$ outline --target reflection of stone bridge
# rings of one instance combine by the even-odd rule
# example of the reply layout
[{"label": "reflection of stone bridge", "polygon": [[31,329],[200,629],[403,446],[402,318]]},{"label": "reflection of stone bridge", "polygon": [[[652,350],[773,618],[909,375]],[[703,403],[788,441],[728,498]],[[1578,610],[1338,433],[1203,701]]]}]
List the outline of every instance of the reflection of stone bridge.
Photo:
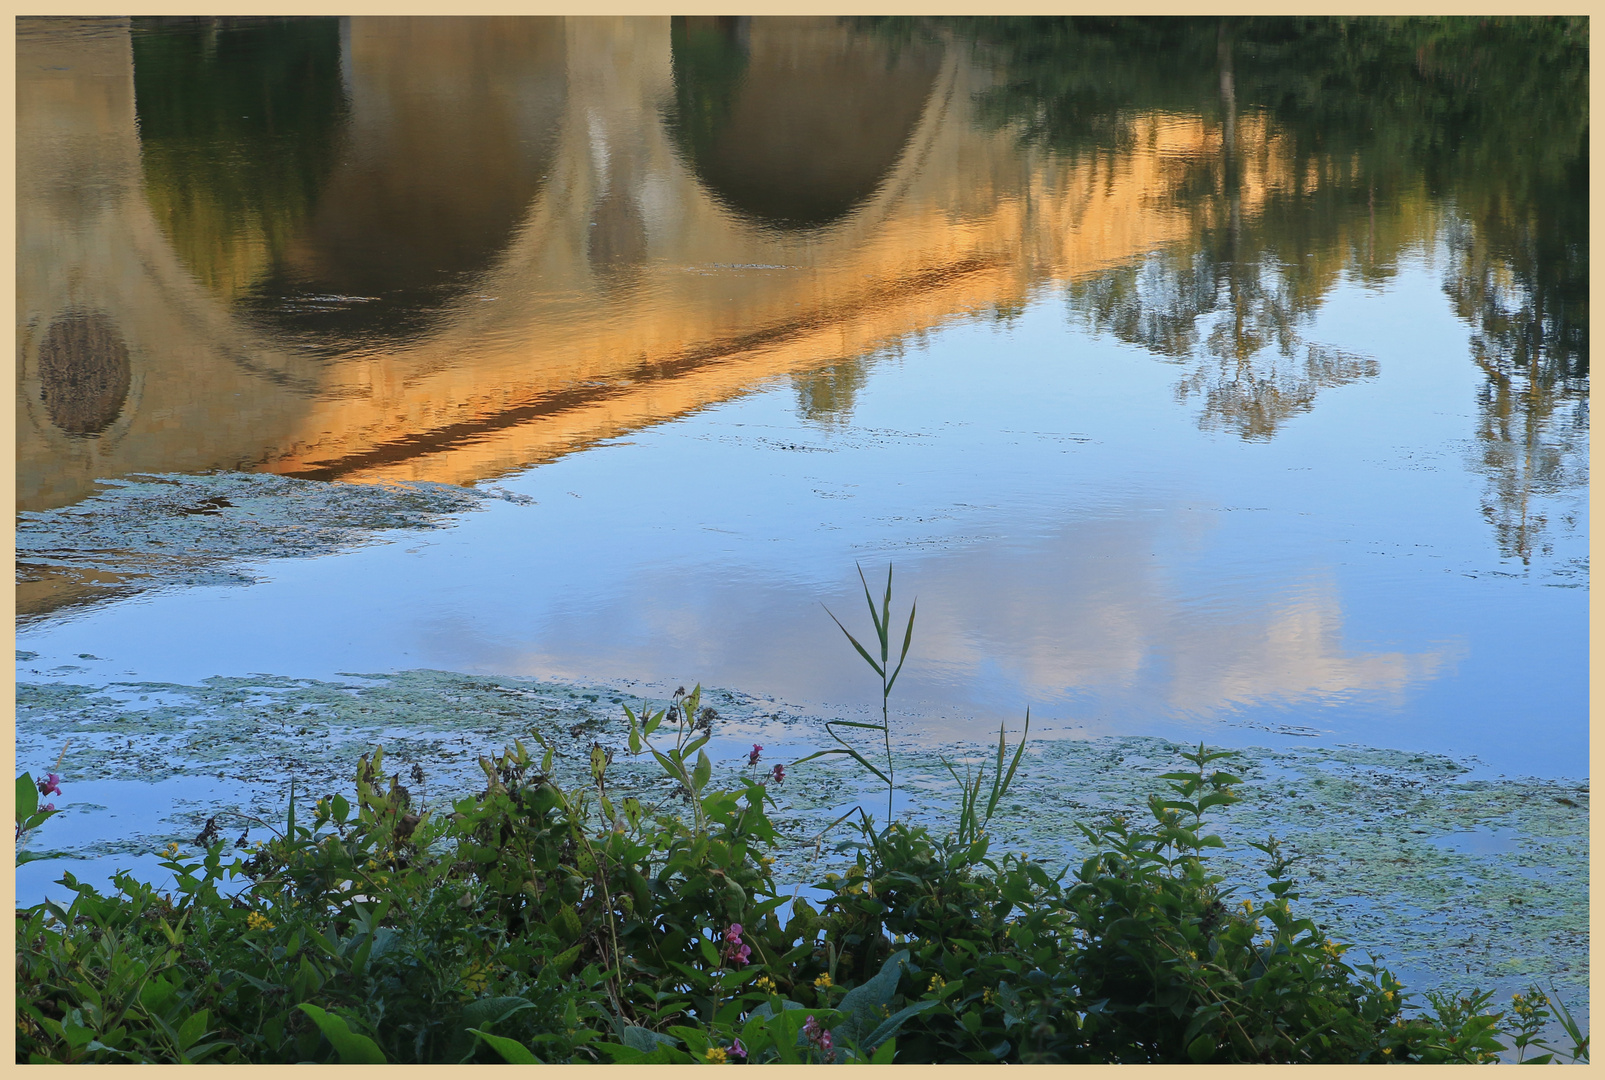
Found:
[{"label": "reflection of stone bridge", "polygon": [[[263,470],[320,478],[476,481],[738,394],[764,380],[815,371],[971,313],[1018,304],[1036,282],[1097,273],[1194,234],[1201,223],[1167,194],[1188,166],[1218,147],[1219,132],[1194,118],[1139,118],[1127,152],[1077,164],[1020,151],[1011,134],[972,123],[970,100],[987,76],[953,49],[893,47],[830,20],[756,22],[706,31],[735,51],[744,69],[700,104],[724,110],[710,126],[685,115],[691,50],[672,44],[670,20],[351,20],[338,23],[339,76],[345,111],[315,203],[287,230],[240,212],[211,222],[194,190],[163,187],[158,124],[136,113],[136,42],[125,22],[23,21],[18,32],[18,508],[39,510],[84,498],[94,479],[142,471]],[[374,294],[423,297],[394,333],[362,322]],[[278,273],[308,283],[294,305],[252,307],[251,285]],[[1249,211],[1279,169],[1264,137],[1241,189]],[[411,260],[456,271],[449,288],[413,289]]]}]

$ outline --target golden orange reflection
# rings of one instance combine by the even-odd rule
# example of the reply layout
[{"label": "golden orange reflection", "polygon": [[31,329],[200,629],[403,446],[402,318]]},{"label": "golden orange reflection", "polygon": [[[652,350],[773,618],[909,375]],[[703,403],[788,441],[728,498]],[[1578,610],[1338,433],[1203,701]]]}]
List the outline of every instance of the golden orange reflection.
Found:
[{"label": "golden orange reflection", "polygon": [[[276,222],[215,222],[215,206],[159,168],[168,144],[136,130],[133,57],[127,25],[30,22],[19,36],[19,508],[36,510],[82,499],[96,478],[143,472],[244,469],[348,480],[416,479],[467,483],[519,469],[789,376],[822,370],[964,316],[1017,306],[1042,282],[1097,280],[1159,252],[1185,253],[1202,231],[1253,218],[1268,200],[1330,181],[1346,163],[1295,168],[1290,148],[1262,114],[1234,116],[1230,125],[1179,114],[1134,115],[1119,151],[1071,160],[1022,150],[1011,131],[976,125],[968,105],[992,76],[957,47],[900,57],[834,20],[756,20],[745,26],[729,130],[687,135],[667,104],[686,85],[666,18],[544,21],[350,19],[340,22],[341,134],[316,204],[290,206]],[[864,125],[861,142],[811,148],[816,157],[842,156],[841,200],[833,220],[775,225],[739,188],[796,146],[735,136],[755,123],[742,86],[769,99],[825,78],[838,88],[854,79],[898,104],[896,129]],[[292,316],[242,308],[239,298],[276,273],[301,280],[316,299],[357,312],[372,294],[408,287],[409,259],[459,264],[458,287],[406,333],[318,337]],[[1425,202],[1389,208],[1393,242],[1427,228]],[[1312,294],[1330,287],[1343,263],[1340,253],[1302,278]],[[1235,186],[1231,200],[1184,198],[1182,190],[1221,189],[1228,167]]]}]

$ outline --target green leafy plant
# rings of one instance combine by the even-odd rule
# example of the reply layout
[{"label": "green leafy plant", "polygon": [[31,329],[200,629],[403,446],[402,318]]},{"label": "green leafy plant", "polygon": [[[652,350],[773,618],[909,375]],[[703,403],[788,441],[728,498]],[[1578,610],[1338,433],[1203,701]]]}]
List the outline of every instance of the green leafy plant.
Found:
[{"label": "green leafy plant", "polygon": [[[1026,752],[1000,728],[997,750],[970,773],[945,762],[958,788],[954,828],[944,835],[895,819],[880,828],[860,809],[854,863],[823,875],[817,906],[776,884],[772,850],[787,839],[768,816],[773,802],[756,745],[732,787],[716,786],[706,748],[716,716],[696,688],[658,708],[625,709],[631,753],[650,752],[661,776],[624,796],[610,778],[611,751],[593,745],[572,788],[558,782],[555,749],[538,739],[539,757],[520,741],[480,761],[485,786],[440,806],[419,806],[378,748],[357,762],[350,791],[311,803],[291,786],[284,817],[256,844],[169,845],[160,863],[174,881],[166,891],[118,873],[110,896],[64,875],[71,898],[17,911],[17,1061],[40,1063],[168,1062],[1077,1063],[1453,1062],[1587,1060],[1588,1037],[1556,994],[1530,990],[1497,1012],[1488,993],[1428,994],[1420,1009],[1386,968],[1347,962],[1348,950],[1296,911],[1295,860],[1273,836],[1254,845],[1267,859],[1262,889],[1229,883],[1209,866],[1211,813],[1239,798],[1226,750],[1186,749],[1141,819],[1115,814],[1081,826],[1087,856],[1057,870],[1022,854],[992,855],[989,829]],[[914,614],[889,676],[890,588],[874,618],[882,646],[883,702],[907,653]],[[25,774],[18,782],[18,830],[38,826],[40,784]],[[1558,1023],[1571,1045],[1551,1047],[1544,1034]]]}]

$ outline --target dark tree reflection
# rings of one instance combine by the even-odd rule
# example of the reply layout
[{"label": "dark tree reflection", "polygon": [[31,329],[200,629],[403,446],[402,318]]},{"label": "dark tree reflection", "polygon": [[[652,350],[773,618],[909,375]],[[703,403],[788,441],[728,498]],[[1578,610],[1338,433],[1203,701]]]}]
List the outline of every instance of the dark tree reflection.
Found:
[{"label": "dark tree reflection", "polygon": [[1203,423],[1251,439],[1270,438],[1288,418],[1311,408],[1319,390],[1377,374],[1375,360],[1339,353],[1305,337],[1313,314],[1340,277],[1378,283],[1424,242],[1444,253],[1444,290],[1472,332],[1471,359],[1483,372],[1475,465],[1487,478],[1485,511],[1506,556],[1527,560],[1550,549],[1544,536],[1587,484],[1587,21],[1579,18],[1470,18],[1032,19],[960,19],[945,25],[994,63],[998,80],[977,101],[983,121],[1073,159],[1118,153],[1140,115],[1198,115],[1218,134],[1211,152],[1184,163],[1170,194],[1194,224],[1190,243],[1069,288],[1071,310],[1084,323],[1188,366],[1177,392],[1203,402]]},{"label": "dark tree reflection", "polygon": [[842,428],[850,420],[857,394],[867,382],[869,367],[868,359],[845,361],[793,378],[798,414],[805,421],[827,428]]}]

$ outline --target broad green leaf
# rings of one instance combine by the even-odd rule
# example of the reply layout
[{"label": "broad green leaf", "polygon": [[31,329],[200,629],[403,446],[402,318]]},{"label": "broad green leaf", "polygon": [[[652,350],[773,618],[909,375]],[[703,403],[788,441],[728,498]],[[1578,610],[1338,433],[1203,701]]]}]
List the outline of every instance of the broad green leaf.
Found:
[{"label": "broad green leaf", "polygon": [[469,1029],[480,1028],[488,1028],[519,1012],[536,1007],[533,1003],[524,998],[509,996],[502,996],[475,1000],[464,1007],[461,1017],[461,1023]]},{"label": "broad green leaf", "polygon": [[865,1045],[863,1034],[878,1027],[882,1008],[890,1003],[896,992],[902,969],[908,964],[910,952],[904,948],[886,959],[881,970],[872,978],[848,991],[837,1007],[847,1015],[841,1035],[852,1044]]},{"label": "broad green leaf", "polygon": [[16,779],[16,800],[15,813],[17,820],[24,821],[35,814],[38,809],[39,792],[36,783],[29,773],[25,773]]},{"label": "broad green leaf", "polygon": [[328,1012],[310,1003],[302,1003],[296,1006],[309,1016],[337,1051],[343,1064],[386,1064],[387,1060],[378,1046],[371,1038],[351,1030],[345,1018]]},{"label": "broad green leaf", "polygon": [[711,777],[712,765],[705,752],[699,749],[696,763],[692,777],[692,785],[694,791],[700,792]]},{"label": "broad green leaf", "polygon": [[467,1028],[469,1032],[485,1042],[509,1063],[518,1064],[541,1064],[540,1060],[527,1048],[517,1040],[492,1034],[475,1028]]},{"label": "broad green leaf", "polygon": [[1182,1042],[1191,1043],[1206,1027],[1211,1025],[1221,1013],[1223,1007],[1218,1003],[1203,1006],[1196,1010],[1184,1032]]},{"label": "broad green leaf", "polygon": [[635,1025],[626,1025],[621,1034],[621,1041],[627,1047],[643,1053],[650,1053],[662,1046],[672,1048],[678,1047],[678,1040],[672,1036]]},{"label": "broad green leaf", "polygon": [[188,1017],[178,1029],[178,1046],[181,1051],[186,1051],[205,1035],[209,1017],[208,1010],[204,1009]]},{"label": "broad green leaf", "polygon": [[36,852],[24,850],[17,853],[14,864],[19,866],[26,863],[39,860],[53,858],[63,858],[70,857],[69,853],[64,851],[52,851]]},{"label": "broad green leaf", "polygon": [[923,999],[902,1009],[883,1020],[870,1034],[861,1040],[861,1044],[866,1052],[874,1053],[876,1062],[880,1061],[879,1048],[890,1040],[908,1019],[926,1010],[937,1006],[939,1002],[933,999]]}]

